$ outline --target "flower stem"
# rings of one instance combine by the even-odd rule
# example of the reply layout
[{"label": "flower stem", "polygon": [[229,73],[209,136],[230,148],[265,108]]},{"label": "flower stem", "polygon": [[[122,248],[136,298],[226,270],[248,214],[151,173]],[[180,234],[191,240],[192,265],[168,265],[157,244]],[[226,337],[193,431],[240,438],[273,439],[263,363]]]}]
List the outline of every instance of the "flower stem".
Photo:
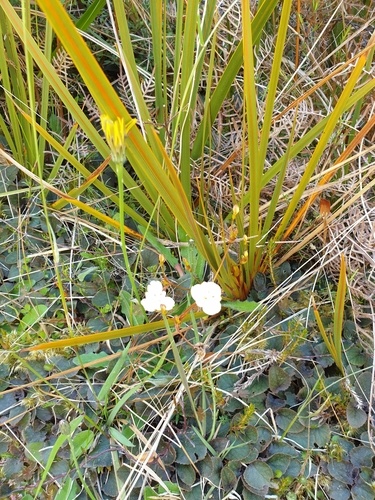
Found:
[{"label": "flower stem", "polygon": [[[115,163],[116,168],[116,172],[118,181],[119,203],[120,231],[120,238],[122,251],[127,275],[131,284],[132,292],[135,296],[139,304],[140,300],[137,288],[134,278],[130,265],[126,245],[124,220],[125,216],[124,203],[124,193],[123,174],[123,170],[124,166],[120,161]],[[133,313],[132,315],[133,304],[130,300],[129,306],[130,312],[130,316],[128,319],[131,325],[133,325]]]},{"label": "flower stem", "polygon": [[168,337],[172,350],[175,360],[179,375],[180,375],[181,382],[184,387],[187,394],[193,411],[198,425],[201,432],[203,432],[202,425],[197,413],[192,395],[190,389],[188,379],[185,372],[177,346],[174,339],[174,336],[171,330],[170,326],[166,317],[166,311],[162,309],[162,314],[166,329]]}]

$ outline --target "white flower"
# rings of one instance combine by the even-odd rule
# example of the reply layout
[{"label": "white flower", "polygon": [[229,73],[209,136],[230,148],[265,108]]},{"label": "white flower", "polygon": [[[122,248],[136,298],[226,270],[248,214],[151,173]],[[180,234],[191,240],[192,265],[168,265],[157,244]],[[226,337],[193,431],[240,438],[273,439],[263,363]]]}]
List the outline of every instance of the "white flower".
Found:
[{"label": "white flower", "polygon": [[194,285],[191,289],[191,294],[197,305],[202,308],[205,313],[209,315],[214,315],[220,312],[221,308],[221,290],[220,286],[213,282],[203,282],[203,283]]},{"label": "white flower", "polygon": [[166,292],[163,290],[163,286],[161,282],[157,281],[151,281],[147,287],[147,290],[145,294],[145,298],[140,301],[142,305],[146,311],[151,312],[160,311],[163,305],[166,310],[169,310],[173,308],[175,304],[174,300],[171,298],[166,296]]}]

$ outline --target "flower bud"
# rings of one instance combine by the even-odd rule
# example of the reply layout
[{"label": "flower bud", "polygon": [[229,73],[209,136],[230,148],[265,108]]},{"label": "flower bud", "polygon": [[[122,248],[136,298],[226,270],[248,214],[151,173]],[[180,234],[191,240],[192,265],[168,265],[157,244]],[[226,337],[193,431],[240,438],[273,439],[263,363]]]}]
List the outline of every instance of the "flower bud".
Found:
[{"label": "flower bud", "polygon": [[236,203],[233,207],[232,220],[234,220],[237,216],[239,212],[239,210],[240,210],[238,205]]}]

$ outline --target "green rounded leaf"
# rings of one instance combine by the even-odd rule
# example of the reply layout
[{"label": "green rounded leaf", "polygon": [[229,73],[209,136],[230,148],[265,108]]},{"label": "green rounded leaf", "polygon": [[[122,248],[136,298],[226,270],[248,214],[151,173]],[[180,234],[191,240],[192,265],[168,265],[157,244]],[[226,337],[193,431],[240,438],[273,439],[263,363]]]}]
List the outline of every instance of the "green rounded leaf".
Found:
[{"label": "green rounded leaf", "polygon": [[104,362],[102,358],[106,358],[109,356],[104,352],[100,352],[98,353],[92,353],[82,354],[78,357],[74,357],[72,361],[75,365],[80,366],[83,364],[90,362],[96,361],[95,365],[92,366],[99,367],[107,367],[109,362],[107,358]]},{"label": "green rounded leaf", "polygon": [[370,372],[366,371],[358,376],[354,385],[354,389],[357,394],[362,398],[368,400],[370,399],[370,397],[372,389],[372,375]]},{"label": "green rounded leaf", "polygon": [[248,465],[243,474],[243,478],[249,488],[252,490],[264,491],[264,490],[268,491],[268,488],[272,486],[272,482],[271,481],[274,476],[272,468],[264,462],[260,461],[256,461]]},{"label": "green rounded leaf", "polygon": [[352,499],[355,500],[374,500],[374,491],[370,484],[365,483],[360,477],[360,480],[352,487],[351,491]]},{"label": "green rounded leaf", "polygon": [[210,444],[215,451],[219,454],[226,449],[229,445],[229,441],[227,438],[221,437],[219,438],[215,438],[211,440],[209,444]]},{"label": "green rounded leaf", "polygon": [[324,424],[317,427],[313,427],[310,429],[311,441],[312,443],[316,443],[317,446],[322,447],[326,446],[328,442],[329,444],[331,432],[329,427],[328,424]]},{"label": "green rounded leaf", "polygon": [[47,311],[48,307],[44,304],[40,304],[35,306],[28,312],[23,316],[22,320],[23,324],[25,324],[29,326],[31,326],[40,321]]},{"label": "green rounded leaf", "polygon": [[257,272],[255,276],[253,281],[253,285],[256,291],[258,292],[262,292],[267,290],[267,282],[265,273]]},{"label": "green rounded leaf", "polygon": [[105,290],[101,290],[103,291],[100,291],[93,297],[92,302],[94,306],[101,308],[106,306],[110,306],[116,299],[117,298],[115,294],[113,292]]},{"label": "green rounded leaf", "polygon": [[195,432],[190,432],[179,434],[178,433],[178,437],[180,441],[182,446],[175,446],[176,456],[176,463],[183,464],[187,465],[198,461],[203,459],[207,454],[207,448],[198,437]]},{"label": "green rounded leaf", "polygon": [[254,445],[258,450],[260,452],[264,451],[269,445],[271,443],[272,439],[272,434],[269,428],[265,427],[259,427],[257,428],[258,434],[258,438],[255,444]]},{"label": "green rounded leaf", "polygon": [[276,471],[281,471],[282,474],[286,474],[285,473],[289,466],[291,459],[291,457],[285,454],[279,453],[273,455],[267,460],[267,464],[270,466],[274,473],[276,473]]},{"label": "green rounded leaf", "polygon": [[193,485],[196,479],[196,473],[192,465],[177,464],[177,473],[179,478],[186,484],[190,486]]},{"label": "green rounded leaf", "polygon": [[341,482],[345,484],[352,485],[353,483],[353,479],[352,475],[353,471],[353,466],[351,463],[344,461],[339,461],[333,460],[328,463],[328,471],[331,476],[336,480]]},{"label": "green rounded leaf", "polygon": [[222,486],[225,491],[229,491],[233,490],[236,486],[238,480],[236,474],[227,466],[225,466],[221,471],[221,482]]},{"label": "green rounded leaf", "polygon": [[294,478],[299,476],[301,472],[302,465],[296,458],[292,458],[286,471],[285,472],[285,477],[292,477]]},{"label": "green rounded leaf", "polygon": [[289,408],[283,408],[278,411],[276,415],[276,422],[279,428],[285,431],[287,428],[289,433],[297,433],[302,432],[305,428],[305,426],[301,424],[297,417],[297,413]]},{"label": "green rounded leaf", "polygon": [[209,477],[212,475],[213,471],[213,464],[212,459],[210,455],[207,455],[204,459],[199,461],[195,464],[199,472],[199,474],[203,477]]},{"label": "green rounded leaf", "polygon": [[276,365],[270,367],[268,378],[269,376],[269,386],[271,391],[275,393],[286,390],[291,384],[291,379],[290,375],[286,373],[283,369]]},{"label": "green rounded leaf", "polygon": [[329,493],[330,497],[333,500],[349,500],[351,495],[349,489],[341,482],[335,480],[334,479],[330,485],[329,489]]},{"label": "green rounded leaf", "polygon": [[248,443],[254,443],[257,441],[258,437],[258,433],[256,427],[249,425],[244,430],[242,439]]},{"label": "green rounded leaf", "polygon": [[245,463],[249,463],[255,460],[258,456],[258,449],[246,443],[237,447],[231,449],[225,457],[230,460],[239,460]]},{"label": "green rounded leaf", "polygon": [[374,455],[372,450],[368,447],[364,446],[359,446],[354,448],[350,452],[350,460],[354,467],[360,468],[367,467],[371,468]]},{"label": "green rounded leaf", "polygon": [[363,409],[356,407],[356,405],[355,404],[350,402],[347,406],[346,410],[346,414],[349,425],[353,428],[358,428],[365,424],[367,421],[367,414]]}]

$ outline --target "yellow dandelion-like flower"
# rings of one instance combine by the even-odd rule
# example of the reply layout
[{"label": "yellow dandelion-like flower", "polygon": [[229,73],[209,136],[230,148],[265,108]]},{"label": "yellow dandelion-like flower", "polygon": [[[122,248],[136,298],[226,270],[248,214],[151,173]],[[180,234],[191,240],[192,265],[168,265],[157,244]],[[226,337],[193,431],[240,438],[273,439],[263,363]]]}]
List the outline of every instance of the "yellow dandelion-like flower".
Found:
[{"label": "yellow dandelion-like flower", "polygon": [[125,152],[126,146],[126,138],[130,129],[131,129],[136,122],[136,119],[133,119],[126,124],[123,117],[118,117],[113,121],[108,115],[101,115],[101,125],[105,135],[106,139],[111,151],[112,158],[115,162],[122,163],[126,160],[126,156]]}]

